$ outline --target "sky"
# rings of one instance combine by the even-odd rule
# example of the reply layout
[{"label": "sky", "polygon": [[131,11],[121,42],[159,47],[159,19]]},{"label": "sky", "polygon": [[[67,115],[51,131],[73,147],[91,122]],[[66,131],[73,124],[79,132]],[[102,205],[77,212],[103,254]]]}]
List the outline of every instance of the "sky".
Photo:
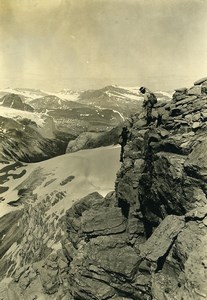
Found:
[{"label": "sky", "polygon": [[172,90],[179,87],[191,87],[196,80],[207,76],[207,0],[0,0],[0,88],[12,87],[32,88],[55,91],[65,88],[74,89],[94,89],[113,84],[124,86],[146,86],[153,90]]}]

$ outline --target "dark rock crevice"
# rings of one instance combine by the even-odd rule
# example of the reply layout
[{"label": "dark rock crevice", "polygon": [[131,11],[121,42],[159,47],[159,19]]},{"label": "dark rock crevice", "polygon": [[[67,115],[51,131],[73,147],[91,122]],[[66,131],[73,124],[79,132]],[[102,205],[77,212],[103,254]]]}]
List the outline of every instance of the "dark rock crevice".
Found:
[{"label": "dark rock crevice", "polygon": [[164,255],[158,258],[157,263],[157,267],[155,271],[155,273],[160,272],[163,268],[167,258],[169,254],[175,243],[177,236],[173,238],[172,242]]},{"label": "dark rock crevice", "polygon": [[128,219],[129,215],[130,205],[128,202],[121,199],[118,200],[118,205],[121,209],[123,216]]}]

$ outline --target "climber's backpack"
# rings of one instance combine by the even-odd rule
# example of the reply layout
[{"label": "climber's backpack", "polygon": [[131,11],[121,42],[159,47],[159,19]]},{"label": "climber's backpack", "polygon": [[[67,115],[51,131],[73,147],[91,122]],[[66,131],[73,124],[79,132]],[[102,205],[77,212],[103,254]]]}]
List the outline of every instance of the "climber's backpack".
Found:
[{"label": "climber's backpack", "polygon": [[154,93],[150,93],[149,101],[150,101],[152,105],[155,105],[157,102],[157,98]]}]

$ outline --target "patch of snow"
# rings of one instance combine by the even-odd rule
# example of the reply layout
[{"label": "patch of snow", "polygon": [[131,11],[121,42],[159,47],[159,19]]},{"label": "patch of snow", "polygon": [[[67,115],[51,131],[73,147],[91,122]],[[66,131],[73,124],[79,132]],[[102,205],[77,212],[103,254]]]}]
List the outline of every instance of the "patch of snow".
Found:
[{"label": "patch of snow", "polygon": [[2,239],[1,237],[1,242],[3,240],[6,235],[7,234],[3,234]]},{"label": "patch of snow", "polygon": [[141,98],[138,92],[138,88],[132,87],[130,88],[118,86],[120,87],[117,87],[123,90],[125,90],[124,94],[123,92],[118,93],[120,92],[118,92],[114,93],[109,91],[104,92],[110,97],[117,97],[122,99],[126,99],[127,97],[127,99],[138,100],[142,100],[142,96]]},{"label": "patch of snow", "polygon": [[114,94],[110,92],[106,91],[108,92],[104,92],[110,97],[116,97],[124,99],[126,98],[122,95],[124,94],[118,93],[118,92]]},{"label": "patch of snow", "polygon": [[141,87],[137,86],[131,87],[119,86],[119,88],[124,89],[132,93],[137,94],[138,94],[139,88]]},{"label": "patch of snow", "polygon": [[[5,215],[9,213],[15,211],[20,210],[24,207],[20,205],[18,206],[12,206],[7,203],[11,201],[11,198],[9,201],[8,196],[8,192],[4,195],[6,195],[6,199],[5,203],[0,203],[0,218]],[[17,201],[19,197],[16,199],[12,199],[13,201]],[[12,192],[11,193],[12,195]]]},{"label": "patch of snow", "polygon": [[[13,279],[12,277],[4,277],[0,282],[0,284],[6,284],[6,285],[10,283]],[[0,289],[0,293],[1,295],[1,291]]]},{"label": "patch of snow", "polygon": [[45,121],[42,114],[35,112],[29,112],[16,109],[13,108],[0,106],[0,116],[8,118],[17,119],[27,118],[35,122],[39,127],[43,127],[45,123]]},{"label": "patch of snow", "polygon": [[119,114],[123,121],[125,120],[124,116],[118,111],[114,110],[112,111],[118,114]]},{"label": "patch of snow", "polygon": [[137,93],[137,95],[133,94],[123,94],[125,97],[133,100],[138,100],[139,101],[143,100],[143,97],[138,95]]}]

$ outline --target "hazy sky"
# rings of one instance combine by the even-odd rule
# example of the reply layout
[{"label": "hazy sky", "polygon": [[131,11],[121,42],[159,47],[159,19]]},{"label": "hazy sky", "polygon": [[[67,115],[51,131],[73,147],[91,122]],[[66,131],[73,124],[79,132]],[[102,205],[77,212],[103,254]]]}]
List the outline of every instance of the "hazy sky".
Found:
[{"label": "hazy sky", "polygon": [[0,0],[0,88],[11,87],[28,87],[49,90],[58,90],[64,88],[78,89],[97,88],[110,84],[130,86],[145,85],[152,89],[171,89],[184,86],[190,87],[196,79],[207,76],[207,0]]}]

